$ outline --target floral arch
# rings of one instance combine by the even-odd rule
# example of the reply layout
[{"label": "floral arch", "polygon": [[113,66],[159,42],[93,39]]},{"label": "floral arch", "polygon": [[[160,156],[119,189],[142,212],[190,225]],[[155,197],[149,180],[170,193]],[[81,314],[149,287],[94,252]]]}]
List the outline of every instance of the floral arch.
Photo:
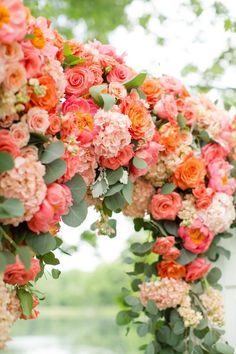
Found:
[{"label": "floral arch", "polygon": [[[19,319],[35,319],[38,314],[37,306],[39,302],[34,282],[42,276],[46,266],[59,264],[54,252],[63,243],[59,236],[60,220],[75,228],[85,220],[88,206],[94,206],[102,217],[92,226],[95,232],[112,237],[116,236],[116,222],[111,215],[117,211],[134,218],[135,230],[145,230],[148,239],[144,242],[137,242],[131,245],[130,271],[131,283],[130,289],[122,289],[124,309],[116,316],[118,325],[136,326],[139,336],[151,335],[152,339],[140,349],[145,354],[203,353],[226,354],[234,353],[234,349],[223,340],[223,304],[218,282],[222,272],[212,264],[221,256],[229,257],[229,251],[219,245],[220,239],[231,237],[230,228],[235,226],[235,209],[234,200],[236,185],[236,119],[203,96],[193,97],[180,81],[168,76],[155,78],[145,73],[137,73],[125,64],[124,55],[118,55],[113,47],[96,41],[86,44],[71,40],[65,41],[44,17],[33,18],[20,0],[1,0],[0,5],[0,257],[0,316],[1,322],[0,349],[4,348],[12,323]],[[59,278],[60,272],[53,267],[52,278]]]}]

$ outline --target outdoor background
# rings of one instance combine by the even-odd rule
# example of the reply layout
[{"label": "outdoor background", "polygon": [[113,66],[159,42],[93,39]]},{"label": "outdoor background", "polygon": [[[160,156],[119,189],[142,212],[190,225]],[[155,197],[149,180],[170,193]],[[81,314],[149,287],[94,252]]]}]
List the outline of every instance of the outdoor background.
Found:
[{"label": "outdoor background", "polygon": [[[207,93],[215,101],[229,110],[235,111],[236,101],[236,0],[215,1],[211,0],[51,0],[28,0],[24,2],[32,9],[34,16],[42,15],[51,19],[60,32],[67,38],[75,37],[81,41],[96,39],[113,44],[119,53],[127,52],[127,63],[137,71],[146,70],[155,75],[168,74],[182,79],[192,91]],[[42,280],[39,284],[39,288],[46,296],[38,321],[19,321],[12,332],[14,339],[10,344],[6,354],[105,354],[137,354],[137,347],[143,343],[132,331],[126,338],[125,330],[116,327],[114,319],[119,307],[119,294],[121,287],[125,285],[128,279],[125,273],[130,268],[121,261],[127,254],[128,245],[131,237],[140,239],[143,235],[134,235],[132,222],[119,215],[118,222],[118,234],[116,240],[100,236],[87,242],[80,237],[83,230],[87,229],[96,219],[95,211],[91,211],[85,225],[81,228],[71,230],[63,225],[61,234],[65,242],[64,249],[73,255],[60,255],[62,275],[59,280]],[[223,281],[227,315],[227,332],[232,344],[236,347],[235,331],[236,325],[236,312],[235,308],[236,282],[234,269],[236,265],[236,243],[234,239],[229,246],[230,250],[235,249],[230,262],[222,262],[221,267],[225,274]]]}]

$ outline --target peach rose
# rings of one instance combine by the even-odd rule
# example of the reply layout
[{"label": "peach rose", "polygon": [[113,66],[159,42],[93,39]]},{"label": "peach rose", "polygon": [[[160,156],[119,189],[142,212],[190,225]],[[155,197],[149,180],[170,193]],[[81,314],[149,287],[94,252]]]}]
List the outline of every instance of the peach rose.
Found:
[{"label": "peach rose", "polygon": [[51,206],[52,206],[54,210],[54,214],[56,214],[56,219],[62,215],[68,214],[69,210],[69,209],[72,204],[72,198],[70,190],[66,185],[61,185],[57,183],[53,183],[49,185],[48,186],[46,198],[46,199]]},{"label": "peach rose", "polygon": [[23,55],[22,48],[20,44],[16,42],[12,42],[14,43],[7,44],[0,46],[0,55],[4,60],[4,61],[8,63],[13,62],[19,61],[23,59]]},{"label": "peach rose", "polygon": [[26,77],[26,73],[25,69],[23,65],[17,62],[13,62],[15,63],[11,63],[8,65],[6,67],[5,77],[3,83],[5,87],[5,89],[14,92],[14,93],[20,90],[22,86],[23,86],[27,83]]},{"label": "peach rose", "polygon": [[26,146],[29,141],[30,137],[28,125],[27,124],[23,122],[18,122],[20,123],[13,124],[10,129],[10,133],[16,144],[21,148],[25,146]]},{"label": "peach rose", "polygon": [[55,108],[59,101],[56,88],[56,84],[52,77],[49,75],[44,75],[38,78],[40,87],[41,86],[45,86],[46,90],[46,91],[45,95],[41,97],[36,95],[36,93],[32,90],[30,93],[31,102],[36,106],[40,108],[47,110],[45,111],[50,111],[54,108]]},{"label": "peach rose", "polygon": [[26,270],[23,264],[17,255],[16,259],[16,263],[7,265],[4,274],[4,282],[9,284],[16,285],[24,285],[28,283],[29,281],[33,281],[38,273],[40,272],[40,264],[38,259],[32,258],[31,263],[30,269]]},{"label": "peach rose", "polygon": [[9,128],[13,123],[15,121],[19,120],[19,117],[17,113],[13,113],[13,114],[6,115],[2,117],[0,117],[0,127],[5,128]]},{"label": "peach rose", "polygon": [[125,87],[120,83],[116,82],[112,82],[109,84],[108,93],[114,96],[118,99],[122,99],[126,97],[127,95],[127,91]]},{"label": "peach rose", "polygon": [[103,80],[103,76],[102,78],[103,72],[100,66],[101,65],[96,64],[93,64],[89,66],[90,71],[94,74],[94,80],[93,85],[98,85],[102,84]]},{"label": "peach rose", "polygon": [[107,76],[107,80],[109,83],[114,82],[122,83],[127,81],[133,77],[135,73],[129,68],[126,65],[120,64],[113,68]]},{"label": "peach rose", "polygon": [[162,278],[168,278],[179,279],[184,278],[186,274],[186,270],[185,266],[183,266],[177,263],[173,260],[165,260],[163,261],[162,261],[157,264],[158,276],[160,276]]},{"label": "peach rose", "polygon": [[167,195],[164,195],[159,192],[158,193],[154,195],[152,199],[149,207],[152,217],[156,220],[175,220],[176,217],[181,208],[182,204],[182,200],[179,194],[175,192],[173,192]]},{"label": "peach rose", "polygon": [[41,205],[40,204],[40,209],[35,213],[33,217],[27,224],[29,228],[29,229],[38,234],[41,232],[46,233],[49,229],[49,228],[53,223],[54,214],[54,210],[53,208],[46,199],[45,199]]},{"label": "peach rose", "polygon": [[94,73],[87,67],[76,66],[66,69],[65,74],[65,76],[68,83],[68,84],[66,88],[66,94],[69,95],[75,95],[79,96],[85,94],[91,86],[93,86],[95,80]]},{"label": "peach rose", "polygon": [[60,133],[61,125],[61,121],[60,117],[56,114],[49,114],[49,124],[50,124],[47,130],[47,133],[54,135],[58,133],[59,131]]},{"label": "peach rose", "polygon": [[175,238],[172,236],[165,236],[167,237],[162,237],[158,238],[154,245],[152,249],[152,252],[157,254],[164,255],[174,246],[175,242]]},{"label": "peach rose", "polygon": [[160,98],[162,93],[161,86],[158,79],[152,78],[146,78],[141,88],[146,96],[147,100],[151,107],[153,107],[155,104]]},{"label": "peach rose", "polygon": [[122,166],[127,166],[129,162],[132,158],[134,156],[133,145],[127,145],[125,148],[120,151],[119,151],[117,156],[115,157],[109,158],[107,159],[103,157],[100,158],[100,166],[114,170],[115,170]]},{"label": "peach rose", "polygon": [[18,155],[19,157],[20,152],[19,148],[15,141],[8,130],[3,129],[1,130],[0,131],[0,152],[6,152],[12,155],[13,158],[16,158]]},{"label": "peach rose", "polygon": [[206,171],[204,162],[202,159],[194,157],[195,156],[190,156],[181,164],[178,166],[175,172],[173,179],[174,184],[183,190],[185,190],[189,188],[195,188],[200,182],[204,181],[204,178],[206,174]]},{"label": "peach rose", "polygon": [[175,98],[171,95],[163,95],[160,100],[156,103],[154,107],[154,111],[160,118],[169,120],[171,122],[176,122],[177,114],[178,116],[178,111]]},{"label": "peach rose", "polygon": [[41,109],[37,107],[32,107],[28,112],[26,118],[27,123],[29,127],[30,132],[41,133],[45,133],[49,126],[49,117],[47,111],[43,109]]},{"label": "peach rose", "polygon": [[207,274],[211,266],[212,265],[203,258],[196,258],[193,262],[186,266],[186,273],[185,280],[188,282],[192,282],[202,278]]}]

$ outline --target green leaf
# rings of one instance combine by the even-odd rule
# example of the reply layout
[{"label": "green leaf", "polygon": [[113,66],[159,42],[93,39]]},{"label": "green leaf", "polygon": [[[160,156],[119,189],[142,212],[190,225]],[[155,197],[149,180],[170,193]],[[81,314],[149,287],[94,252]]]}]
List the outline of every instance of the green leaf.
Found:
[{"label": "green leaf", "polygon": [[105,196],[104,202],[106,207],[111,210],[113,211],[122,209],[123,208],[125,204],[125,200],[122,194],[120,192],[113,195],[106,197]]},{"label": "green leaf", "polygon": [[70,47],[66,42],[64,45],[63,53],[65,57],[70,56],[68,55],[72,55],[72,51]]},{"label": "green leaf", "polygon": [[66,170],[67,166],[65,161],[60,159],[58,159],[54,161],[46,166],[46,173],[44,177],[45,182],[46,184],[50,184],[54,182],[58,179],[63,176]]},{"label": "green leaf", "polygon": [[209,272],[207,276],[207,281],[210,283],[208,284],[214,285],[218,283],[216,282],[218,282],[222,275],[222,273],[220,269],[216,267],[212,268],[210,272]]},{"label": "green leaf", "polygon": [[172,193],[176,188],[176,186],[172,183],[166,183],[166,185],[165,183],[161,189],[161,194],[167,195],[168,194]]},{"label": "green leaf", "polygon": [[13,167],[14,169],[14,161],[11,155],[12,154],[6,153],[8,152],[1,151],[0,154],[0,174],[7,171],[12,169]]},{"label": "green leaf", "polygon": [[76,174],[72,179],[65,183],[66,185],[70,190],[72,194],[73,201],[77,203],[81,202],[84,198],[86,193],[87,187],[85,182],[83,178],[78,174]]},{"label": "green leaf", "polygon": [[48,145],[45,150],[42,154],[40,159],[43,164],[49,164],[54,161],[58,159],[64,154],[65,148],[64,144],[60,141],[56,141]]},{"label": "green leaf", "polygon": [[110,187],[108,191],[105,195],[106,197],[109,196],[113,195],[119,192],[123,189],[124,185],[120,183],[118,183]]},{"label": "green leaf", "polygon": [[197,258],[197,255],[188,251],[184,249],[181,250],[181,254],[180,256],[177,260],[178,263],[182,265],[186,265],[190,263],[195,259]]},{"label": "green leaf", "polygon": [[173,331],[175,335],[179,335],[184,333],[185,332],[185,328],[184,324],[182,320],[177,320],[179,321],[176,321],[173,327]]},{"label": "green leaf", "polygon": [[53,268],[51,272],[53,279],[58,279],[61,273],[61,271],[57,269]]},{"label": "green leaf", "polygon": [[17,291],[17,295],[20,301],[23,314],[26,316],[30,316],[32,312],[33,306],[33,299],[32,294],[27,291],[23,288],[18,288]]},{"label": "green leaf", "polygon": [[226,19],[224,23],[224,27],[225,31],[227,31],[231,30],[232,26],[232,24],[231,19],[227,18],[229,19]]},{"label": "green leaf", "polygon": [[155,302],[152,300],[148,300],[148,302],[146,308],[147,312],[152,315],[157,315],[158,313],[158,309]]},{"label": "green leaf", "polygon": [[204,141],[205,143],[209,143],[211,139],[210,138],[209,134],[206,132],[208,131],[202,130],[199,135],[200,139]]},{"label": "green leaf", "polygon": [[47,264],[53,265],[57,265],[60,264],[60,261],[56,258],[54,253],[53,252],[49,252],[45,254],[42,259],[43,259],[43,261]]},{"label": "green leaf", "polygon": [[24,213],[24,207],[21,201],[17,199],[12,198],[10,199],[6,199],[1,203],[0,204],[0,218],[10,218],[21,217]]},{"label": "green leaf", "polygon": [[121,166],[119,169],[115,170],[111,170],[107,169],[106,172],[106,177],[109,184],[109,185],[113,185],[117,183],[122,177],[124,172],[124,170]]},{"label": "green leaf", "polygon": [[133,252],[136,255],[143,255],[150,252],[153,246],[154,242],[146,242],[142,244],[140,243],[133,243],[130,248],[132,253]]},{"label": "green leaf", "polygon": [[147,75],[147,73],[143,72],[139,74],[130,80],[124,83],[124,85],[129,92],[131,89],[140,87],[143,83]]},{"label": "green leaf", "polygon": [[132,306],[136,306],[140,304],[140,300],[136,297],[128,295],[128,297],[127,295],[124,299],[126,304]]},{"label": "green leaf", "polygon": [[32,232],[29,232],[26,236],[26,242],[29,247],[38,255],[43,255],[54,249],[56,247],[57,243],[56,239],[52,237],[53,236],[49,233],[43,233],[38,235]]},{"label": "green leaf", "polygon": [[109,111],[116,103],[116,98],[113,96],[109,94],[104,94],[106,93],[99,95],[102,97],[103,103],[103,108],[105,111]]},{"label": "green leaf", "polygon": [[30,139],[29,144],[37,145],[41,145],[49,141],[48,137],[46,135],[38,133],[31,133],[30,135]]},{"label": "green leaf", "polygon": [[132,319],[131,315],[131,311],[121,311],[117,314],[116,318],[116,322],[119,326],[126,325],[130,323]]},{"label": "green leaf", "polygon": [[134,227],[135,231],[139,232],[143,227],[144,226],[144,222],[143,218],[136,218],[132,221],[134,222]]},{"label": "green leaf", "polygon": [[30,253],[32,252],[30,248],[26,246],[22,247],[18,247],[17,250],[17,254],[18,254],[20,259],[24,265],[26,270],[30,269],[31,263],[32,254]]},{"label": "green leaf", "polygon": [[103,98],[102,100],[101,95],[106,89],[106,85],[102,84],[104,85],[100,85],[92,86],[89,90],[90,95],[91,95],[95,102],[96,103],[100,106],[102,106],[104,103]]},{"label": "green leaf", "polygon": [[199,345],[195,345],[197,346],[194,346],[193,350],[189,353],[191,354],[203,354],[203,351]]},{"label": "green leaf", "polygon": [[133,165],[137,168],[140,169],[144,169],[148,167],[148,166],[145,160],[142,159],[135,156],[132,161]]},{"label": "green leaf", "polygon": [[128,204],[132,204],[132,200],[134,185],[129,179],[128,182],[124,187],[122,191],[122,193],[125,199],[128,203]]},{"label": "green leaf", "polygon": [[5,270],[5,268],[7,264],[6,259],[3,252],[0,251],[0,273],[3,273]]},{"label": "green leaf", "polygon": [[0,272],[4,272],[6,265],[10,264],[14,264],[16,261],[16,257],[11,252],[7,251],[0,251]]},{"label": "green leaf", "polygon": [[80,64],[84,63],[86,60],[83,58],[78,57],[74,55],[68,55],[65,60],[63,64],[64,66],[68,66],[70,67]]},{"label": "green leaf", "polygon": [[80,239],[83,241],[85,241],[91,245],[92,247],[96,247],[97,241],[97,237],[95,233],[91,231],[87,230],[88,231],[84,231],[80,236]]},{"label": "green leaf", "polygon": [[155,354],[155,347],[153,342],[151,343],[149,343],[145,350],[145,354]]},{"label": "green leaf", "polygon": [[168,234],[168,235],[172,235],[178,237],[178,228],[179,228],[177,223],[174,221],[169,220],[165,220],[163,223],[164,228]]},{"label": "green leaf", "polygon": [[185,129],[186,128],[186,124],[187,122],[183,115],[182,114],[178,114],[177,118],[177,122],[181,130]]},{"label": "green leaf", "polygon": [[82,222],[86,219],[88,211],[88,209],[87,204],[83,201],[79,203],[74,203],[69,212],[67,215],[62,216],[62,219],[65,224],[72,227],[76,227],[82,224]]},{"label": "green leaf", "polygon": [[221,334],[217,331],[213,329],[211,329],[206,335],[204,338],[204,344],[211,347],[214,344],[218,341],[221,336]]},{"label": "green leaf", "polygon": [[149,327],[147,323],[144,323],[140,324],[137,328],[137,332],[138,336],[143,337],[147,335],[149,331]]},{"label": "green leaf", "polygon": [[214,350],[215,348],[219,353],[226,354],[234,354],[234,348],[229,345],[230,344],[224,343],[218,343],[214,346]]}]

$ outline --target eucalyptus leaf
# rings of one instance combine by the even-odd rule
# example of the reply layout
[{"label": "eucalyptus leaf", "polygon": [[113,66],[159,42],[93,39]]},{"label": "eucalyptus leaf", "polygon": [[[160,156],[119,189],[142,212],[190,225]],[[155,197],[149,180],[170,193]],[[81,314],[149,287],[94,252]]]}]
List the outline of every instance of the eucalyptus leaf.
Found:
[{"label": "eucalyptus leaf", "polygon": [[58,179],[63,176],[66,171],[67,166],[65,161],[60,159],[56,159],[56,160],[46,166],[46,173],[44,177],[44,178],[46,184],[50,184],[54,182]]},{"label": "eucalyptus leaf", "polygon": [[0,218],[14,218],[21,217],[24,213],[24,207],[21,201],[18,199],[10,198],[12,199],[8,199],[2,200],[4,201],[0,203]]},{"label": "eucalyptus leaf", "polygon": [[128,204],[132,204],[133,198],[132,200],[134,185],[129,179],[128,182],[128,183],[124,185],[124,187],[122,191],[122,193],[125,199],[128,203]]},{"label": "eucalyptus leaf", "polygon": [[65,183],[66,185],[70,190],[72,194],[73,201],[74,201],[77,203],[81,202],[84,198],[86,193],[87,187],[85,182],[83,178],[78,174],[76,174],[72,179]]},{"label": "eucalyptus leaf", "polygon": [[22,246],[24,247],[18,247],[17,250],[17,254],[18,254],[20,259],[24,265],[26,270],[30,269],[32,256],[32,252],[30,248],[26,246]]},{"label": "eucalyptus leaf", "polygon": [[1,151],[0,154],[0,174],[12,169],[13,167],[14,169],[14,161],[12,155],[4,151]]},{"label": "eucalyptus leaf", "polygon": [[103,102],[103,109],[106,111],[110,110],[114,105],[115,105],[116,101],[115,97],[109,94],[104,94],[106,93],[102,94],[101,95]]},{"label": "eucalyptus leaf", "polygon": [[161,194],[167,195],[168,194],[172,193],[176,188],[175,184],[171,183],[167,183],[163,185],[161,189]]},{"label": "eucalyptus leaf", "polygon": [[21,306],[23,314],[26,316],[30,316],[32,312],[33,306],[33,299],[32,294],[28,292],[28,291],[23,288],[18,288],[17,291],[17,295],[20,301]]},{"label": "eucalyptus leaf", "polygon": [[139,74],[130,80],[124,83],[124,85],[129,92],[131,89],[140,87],[143,83],[147,75],[147,73],[145,72],[143,72]]},{"label": "eucalyptus leaf", "polygon": [[72,227],[76,227],[82,224],[82,223],[86,218],[88,212],[88,208],[86,203],[83,201],[79,203],[74,203],[70,209],[68,214],[63,216],[62,217],[63,222],[67,225]]},{"label": "eucalyptus leaf", "polygon": [[125,200],[123,196],[120,192],[119,192],[115,194],[107,197],[105,197],[104,201],[107,208],[113,211],[122,209],[123,208],[125,204]]},{"label": "eucalyptus leaf", "polygon": [[132,161],[133,165],[137,168],[140,169],[144,169],[148,167],[146,161],[142,159],[135,156]]},{"label": "eucalyptus leaf", "polygon": [[182,265],[186,265],[192,262],[193,260],[197,258],[197,254],[192,253],[188,251],[183,248],[181,251],[181,255],[180,256],[177,260],[178,263]]},{"label": "eucalyptus leaf", "polygon": [[58,159],[64,154],[65,148],[64,144],[60,141],[55,141],[57,142],[52,142],[52,143],[48,145],[42,154],[40,159],[43,164],[49,164],[57,159]]},{"label": "eucalyptus leaf", "polygon": [[26,236],[26,242],[29,247],[37,254],[39,255],[43,255],[49,252],[55,248],[57,244],[56,239],[52,237],[53,236],[49,233],[43,233],[38,235],[32,232],[29,232]]},{"label": "eucalyptus leaf", "polygon": [[108,169],[106,171],[106,177],[109,184],[109,185],[113,185],[117,183],[122,177],[124,172],[124,170],[121,166],[120,168],[116,170],[112,170]]}]

